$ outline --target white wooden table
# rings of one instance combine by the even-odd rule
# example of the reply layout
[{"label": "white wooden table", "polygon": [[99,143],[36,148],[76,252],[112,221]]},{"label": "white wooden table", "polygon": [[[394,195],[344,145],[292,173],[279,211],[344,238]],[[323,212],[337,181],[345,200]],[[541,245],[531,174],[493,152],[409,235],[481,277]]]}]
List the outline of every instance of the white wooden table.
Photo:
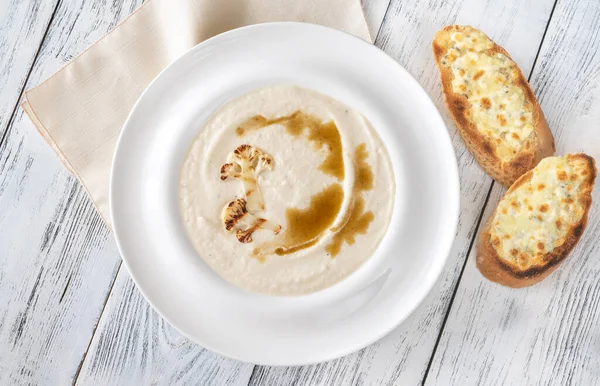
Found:
[{"label": "white wooden table", "polygon": [[475,267],[473,241],[481,224],[504,192],[484,173],[466,150],[444,107],[430,46],[434,32],[447,23],[471,24],[482,29],[508,51],[529,78],[557,141],[557,154],[584,150],[600,161],[600,0],[428,0],[363,0],[368,21],[377,45],[398,61],[424,86],[442,112],[450,130],[460,169],[461,213],[456,239],[443,274],[423,304],[404,324],[379,342],[345,358],[315,366],[280,368],[256,366],[220,357],[188,341],[161,319],[142,298],[122,264],[113,238],[78,182],[67,172],[18,106],[24,90],[38,84],[126,17],[142,0],[1,0],[0,13],[0,385],[36,384],[227,385],[496,385],[600,385],[600,193],[596,190],[588,228],[582,241],[558,271],[534,287],[515,291],[485,281]]}]

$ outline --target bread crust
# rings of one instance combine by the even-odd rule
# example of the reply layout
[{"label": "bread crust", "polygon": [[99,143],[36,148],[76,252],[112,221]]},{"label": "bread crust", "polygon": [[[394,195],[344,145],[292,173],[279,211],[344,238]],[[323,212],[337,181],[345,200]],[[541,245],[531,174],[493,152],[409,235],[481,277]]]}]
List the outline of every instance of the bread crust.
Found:
[{"label": "bread crust", "polygon": [[[464,95],[454,93],[452,85],[453,75],[451,70],[442,65],[442,58],[447,49],[443,44],[442,34],[448,33],[452,31],[464,32],[473,28],[469,26],[450,25],[437,32],[432,44],[433,52],[438,69],[439,69],[443,92],[447,106],[460,134],[468,148],[482,168],[498,182],[506,187],[510,186],[522,175],[536,166],[541,159],[553,155],[555,150],[554,140],[543,113],[526,79],[515,63],[518,74],[516,83],[524,92],[533,109],[533,118],[534,134],[532,138],[533,142],[529,149],[524,148],[512,159],[508,162],[503,162],[496,154],[495,150],[496,146],[490,139],[478,131],[475,124],[466,114],[472,105]],[[508,53],[501,47],[492,41],[493,46],[487,53],[501,53],[514,62]]]},{"label": "bread crust", "polygon": [[[530,286],[539,282],[555,270],[563,262],[582,236],[586,226],[589,211],[592,201],[592,192],[597,172],[593,158],[584,154],[575,154],[570,157],[584,161],[590,172],[582,185],[582,193],[578,198],[584,208],[584,212],[579,222],[570,227],[566,233],[565,241],[562,245],[547,253],[540,259],[535,259],[535,263],[532,267],[521,271],[516,265],[512,265],[504,261],[497,253],[490,241],[490,233],[492,221],[496,214],[497,208],[493,212],[479,235],[476,263],[479,270],[488,280],[507,286],[515,288]],[[512,192],[521,185],[531,179],[533,175],[533,169],[519,178],[508,190],[507,194]]]}]

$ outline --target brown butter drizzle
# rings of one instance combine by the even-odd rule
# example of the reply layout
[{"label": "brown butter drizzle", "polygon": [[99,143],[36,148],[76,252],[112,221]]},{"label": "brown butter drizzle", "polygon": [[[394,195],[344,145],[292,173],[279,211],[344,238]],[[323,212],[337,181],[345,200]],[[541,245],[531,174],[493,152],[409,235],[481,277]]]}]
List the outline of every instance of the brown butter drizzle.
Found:
[{"label": "brown butter drizzle", "polygon": [[[285,239],[283,246],[275,249],[275,254],[284,255],[296,252],[316,244],[333,222],[341,208],[344,195],[341,185],[333,184],[311,198],[311,203],[307,209],[300,209],[290,208],[286,210],[287,229],[284,235]],[[349,245],[354,245],[356,234],[366,234],[370,223],[375,219],[372,211],[365,212],[366,201],[360,196],[362,192],[373,189],[373,174],[371,166],[366,162],[368,155],[366,144],[362,143],[355,150],[355,182],[350,205],[341,224],[331,230],[335,233],[330,244],[325,247],[326,252],[333,258],[338,255],[344,241]]]},{"label": "brown butter drizzle", "polygon": [[330,244],[325,247],[326,252],[333,258],[338,255],[344,241],[349,245],[354,245],[356,234],[366,234],[370,223],[374,220],[374,215],[372,211],[364,213],[365,205],[365,201],[361,196],[352,202],[352,208],[347,212],[350,213],[348,220],[340,230],[336,233],[334,235]]},{"label": "brown butter drizzle", "polygon": [[274,124],[280,124],[284,126],[289,134],[296,137],[302,136],[307,128],[308,130],[308,135],[307,139],[313,142],[316,149],[320,149],[324,147],[329,150],[327,158],[323,162],[318,169],[325,173],[336,177],[339,181],[343,181],[345,172],[344,168],[343,153],[341,138],[337,127],[333,121],[323,122],[318,118],[314,116],[300,111],[297,111],[290,115],[270,120],[261,115],[254,116],[241,123],[236,130],[236,134],[241,137],[249,132],[258,130]]},{"label": "brown butter drizzle", "polygon": [[356,234],[366,234],[370,223],[374,220],[374,215],[372,211],[364,212],[365,208],[365,200],[360,196],[363,191],[367,191],[373,189],[373,174],[371,166],[366,161],[368,154],[366,148],[366,144],[362,143],[356,147],[354,160],[355,166],[355,182],[351,198],[350,205],[340,225],[331,229],[335,233],[330,244],[325,247],[326,252],[333,258],[338,254],[344,241],[349,245],[354,245]]},{"label": "brown butter drizzle", "polygon": [[340,184],[336,183],[326,188],[312,197],[309,207],[305,209],[288,208],[286,211],[287,228],[283,236],[284,240],[282,246],[276,248],[274,252],[278,255],[285,255],[290,254],[314,245],[322,235],[332,224],[340,211],[344,196],[343,188]]}]

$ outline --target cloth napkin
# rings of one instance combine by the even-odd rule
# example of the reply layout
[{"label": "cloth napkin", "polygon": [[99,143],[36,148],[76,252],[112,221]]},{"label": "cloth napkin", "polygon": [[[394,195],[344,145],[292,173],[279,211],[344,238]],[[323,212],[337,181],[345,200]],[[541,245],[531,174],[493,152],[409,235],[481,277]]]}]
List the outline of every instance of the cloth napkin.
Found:
[{"label": "cloth napkin", "polygon": [[111,223],[109,209],[109,177],[114,150],[122,126],[135,102],[149,83],[168,65],[192,47],[204,40],[225,31],[247,25],[273,21],[297,21],[321,24],[345,31],[372,42],[359,0],[148,0],[113,30],[41,84],[26,92],[22,106],[40,133],[59,156],[64,165],[78,178],[94,202],[97,209],[109,227]]}]

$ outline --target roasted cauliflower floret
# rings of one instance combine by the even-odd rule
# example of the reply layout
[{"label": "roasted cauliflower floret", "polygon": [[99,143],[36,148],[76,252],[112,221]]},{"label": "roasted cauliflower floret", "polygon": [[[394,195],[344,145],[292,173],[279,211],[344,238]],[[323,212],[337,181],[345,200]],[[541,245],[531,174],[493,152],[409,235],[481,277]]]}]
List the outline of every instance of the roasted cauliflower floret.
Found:
[{"label": "roasted cauliflower floret", "polygon": [[254,213],[265,209],[264,204],[257,180],[258,176],[265,170],[271,170],[273,166],[273,158],[269,155],[254,147],[246,144],[242,144],[229,155],[228,163],[221,166],[220,173],[221,180],[226,180],[229,178],[235,178],[242,182],[246,196],[247,208],[250,213]]},{"label": "roasted cauliflower floret", "polygon": [[266,219],[257,217],[249,213],[247,209],[247,203],[245,199],[239,198],[228,203],[222,210],[222,217],[225,230],[234,233],[239,242],[244,243],[252,242],[252,233],[260,229],[271,230],[275,234],[279,233],[282,226],[274,224]]}]

